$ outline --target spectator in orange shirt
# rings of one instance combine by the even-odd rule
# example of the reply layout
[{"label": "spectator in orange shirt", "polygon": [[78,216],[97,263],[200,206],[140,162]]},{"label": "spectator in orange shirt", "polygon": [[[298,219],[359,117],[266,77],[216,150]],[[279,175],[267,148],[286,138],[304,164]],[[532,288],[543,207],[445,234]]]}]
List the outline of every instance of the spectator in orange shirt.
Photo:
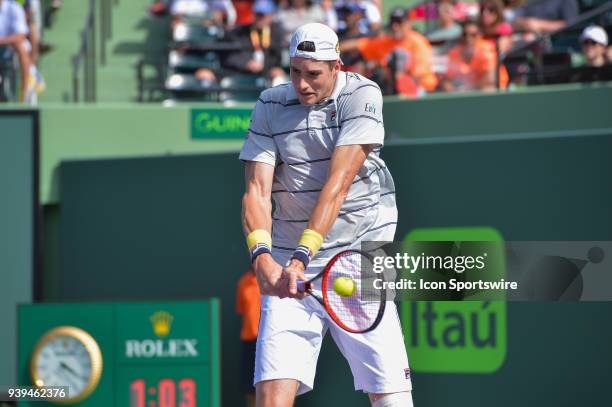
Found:
[{"label": "spectator in orange shirt", "polygon": [[[461,42],[450,50],[448,56],[448,68],[441,85],[442,90],[453,91],[492,90],[496,88],[495,72],[497,65],[497,54],[494,46],[489,42],[483,39],[479,24],[474,20],[467,20],[463,25]],[[506,70],[501,66],[500,71],[500,88],[506,88],[508,79]]]},{"label": "spectator in orange shirt", "polygon": [[[390,21],[391,34],[343,41],[340,43],[341,53],[357,49],[366,61],[375,66],[386,68],[382,80],[391,80],[395,85],[395,91],[401,94],[413,96],[420,94],[426,91],[434,91],[437,85],[437,79],[433,70],[431,45],[425,37],[412,29],[408,12],[401,8],[396,8],[391,12]],[[390,78],[389,67],[396,73],[394,77]]]},{"label": "spectator in orange shirt", "polygon": [[243,390],[245,395],[247,407],[255,406],[255,390],[253,385],[256,342],[258,331],[260,312],[260,292],[255,274],[251,267],[247,272],[243,274],[238,283],[236,309],[238,314],[242,316],[243,320],[240,335],[243,351],[242,350],[243,358],[242,364],[243,370]]}]

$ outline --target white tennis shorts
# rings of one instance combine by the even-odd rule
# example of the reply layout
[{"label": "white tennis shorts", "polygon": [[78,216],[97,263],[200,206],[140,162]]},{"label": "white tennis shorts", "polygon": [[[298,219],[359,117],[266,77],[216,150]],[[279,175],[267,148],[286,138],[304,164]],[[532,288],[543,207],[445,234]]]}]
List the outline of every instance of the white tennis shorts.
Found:
[{"label": "white tennis shorts", "polygon": [[[383,318],[378,326],[370,332],[358,334],[350,333],[337,326],[329,316],[322,305],[311,297],[300,300],[288,298],[283,299],[273,296],[262,296],[261,305],[261,315],[257,340],[254,382],[277,379],[294,379],[300,382],[297,394],[302,394],[313,389],[317,361],[324,335],[329,330],[340,351],[347,360],[353,375],[355,390],[361,390],[368,393],[390,393],[411,391],[412,387],[408,360],[397,310],[394,301],[387,302]],[[308,275],[316,275],[319,270],[308,269]]]}]

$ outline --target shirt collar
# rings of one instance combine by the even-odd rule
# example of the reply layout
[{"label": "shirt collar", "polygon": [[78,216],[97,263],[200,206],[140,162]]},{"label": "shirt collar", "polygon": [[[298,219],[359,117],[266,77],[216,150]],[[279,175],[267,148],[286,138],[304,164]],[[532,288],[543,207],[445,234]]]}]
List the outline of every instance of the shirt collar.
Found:
[{"label": "shirt collar", "polygon": [[343,71],[339,71],[337,75],[336,80],[332,94],[330,97],[330,99],[336,100],[339,95],[344,87],[345,87],[347,81],[346,78],[347,73]]}]

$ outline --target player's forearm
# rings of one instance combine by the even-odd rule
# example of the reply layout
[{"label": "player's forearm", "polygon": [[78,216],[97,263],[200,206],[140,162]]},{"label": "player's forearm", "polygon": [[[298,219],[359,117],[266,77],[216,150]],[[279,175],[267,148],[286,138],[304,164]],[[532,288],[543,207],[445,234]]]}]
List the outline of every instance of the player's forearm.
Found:
[{"label": "player's forearm", "polygon": [[0,45],[15,45],[20,43],[26,39],[25,35],[23,34],[12,34],[14,35],[9,35],[4,37],[0,37]]},{"label": "player's forearm", "polygon": [[271,216],[272,206],[269,197],[267,199],[259,194],[247,191],[244,195],[243,198],[242,219],[245,236],[255,230],[262,229],[270,233],[272,223]]},{"label": "player's forearm", "polygon": [[556,31],[563,28],[567,25],[565,21],[561,20],[541,20],[539,23],[539,28],[541,29],[537,30],[541,33],[544,33]]},{"label": "player's forearm", "polygon": [[358,49],[359,45],[359,39],[347,39],[349,40],[344,40],[339,43],[340,50],[341,52],[345,52],[352,51]]},{"label": "player's forearm", "polygon": [[243,228],[246,235],[256,230],[261,229],[270,233],[272,224],[271,217],[272,206],[271,199],[271,191],[274,167],[267,164],[255,162],[248,162],[245,167],[245,192],[242,203],[242,216]]}]

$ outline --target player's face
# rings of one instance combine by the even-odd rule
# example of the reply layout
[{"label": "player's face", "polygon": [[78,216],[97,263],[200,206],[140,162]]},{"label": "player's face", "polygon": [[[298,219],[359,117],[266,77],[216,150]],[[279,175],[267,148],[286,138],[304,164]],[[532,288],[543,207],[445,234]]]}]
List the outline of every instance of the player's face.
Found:
[{"label": "player's face", "polygon": [[324,61],[318,61],[299,57],[291,58],[291,80],[299,100],[302,105],[312,105],[318,103],[331,95],[335,83],[335,79],[340,68],[340,64],[338,61],[332,68],[328,62]]}]

